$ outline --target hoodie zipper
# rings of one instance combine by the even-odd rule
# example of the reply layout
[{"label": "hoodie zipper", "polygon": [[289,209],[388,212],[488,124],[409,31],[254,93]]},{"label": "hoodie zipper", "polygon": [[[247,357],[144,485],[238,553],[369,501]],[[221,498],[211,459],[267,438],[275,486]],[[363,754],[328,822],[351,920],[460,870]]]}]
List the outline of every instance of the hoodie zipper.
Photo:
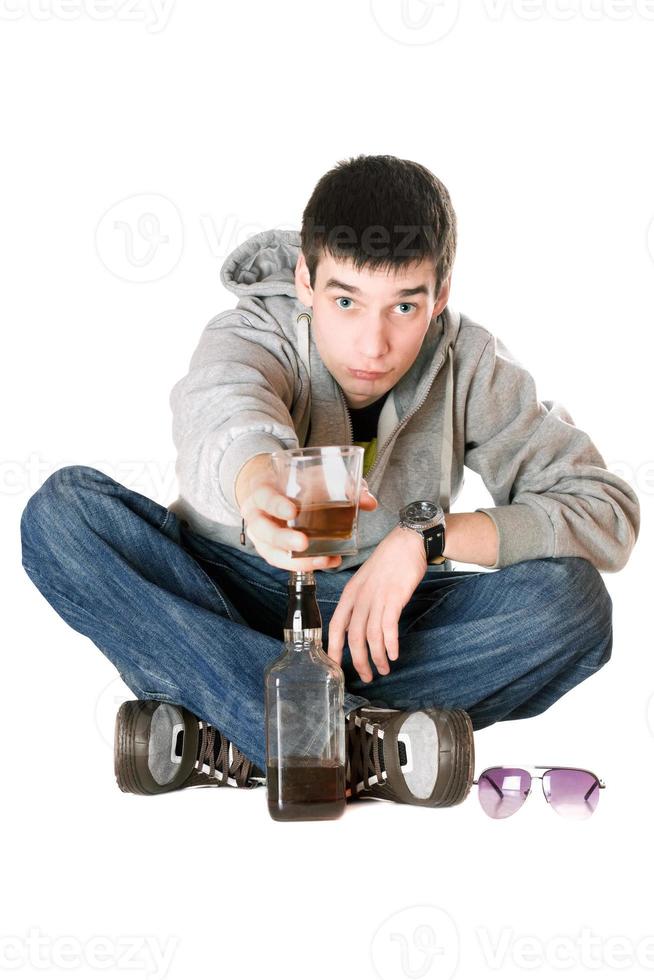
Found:
[{"label": "hoodie zipper", "polygon": [[[398,422],[390,434],[381,448],[378,448],[373,465],[365,478],[370,489],[371,482],[371,478],[379,463],[386,447],[392,440],[397,432],[414,416],[426,400],[433,383],[440,368],[445,359],[447,353],[447,349],[434,371],[434,375],[421,400],[407,416]],[[342,390],[339,385],[339,392],[345,409],[348,422],[350,441],[352,445],[353,433],[351,419]]]}]

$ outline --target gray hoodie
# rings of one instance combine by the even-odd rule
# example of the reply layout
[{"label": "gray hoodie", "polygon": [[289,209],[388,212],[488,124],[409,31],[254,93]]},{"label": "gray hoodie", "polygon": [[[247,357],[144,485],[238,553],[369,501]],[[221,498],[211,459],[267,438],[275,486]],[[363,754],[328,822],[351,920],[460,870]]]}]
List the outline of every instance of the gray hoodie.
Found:
[{"label": "gray hoodie", "polygon": [[[376,460],[365,478],[379,502],[375,511],[358,513],[359,554],[344,557],[338,571],[363,563],[397,523],[401,507],[418,498],[440,501],[446,514],[457,498],[464,479],[464,464],[481,476],[496,506],[477,508],[491,517],[498,530],[499,554],[494,569],[537,557],[582,556],[602,571],[616,572],[625,565],[639,534],[640,508],[634,489],[610,471],[588,435],[578,428],[562,403],[538,400],[534,379],[499,339],[478,323],[448,307],[431,322],[415,362],[387,395],[378,423]],[[311,311],[298,300],[293,277],[301,242],[298,231],[273,229],[252,236],[231,252],[221,267],[221,282],[238,297],[235,308],[216,315],[204,329],[186,375],[175,384],[170,394],[179,496],[171,507],[197,534],[240,550],[241,517],[233,492],[240,468],[254,455],[305,446],[310,421],[310,445],[352,444],[352,424],[343,391],[322,362],[303,313]],[[448,572],[453,566],[450,561],[434,567]],[[246,550],[257,553],[248,537]]]}]

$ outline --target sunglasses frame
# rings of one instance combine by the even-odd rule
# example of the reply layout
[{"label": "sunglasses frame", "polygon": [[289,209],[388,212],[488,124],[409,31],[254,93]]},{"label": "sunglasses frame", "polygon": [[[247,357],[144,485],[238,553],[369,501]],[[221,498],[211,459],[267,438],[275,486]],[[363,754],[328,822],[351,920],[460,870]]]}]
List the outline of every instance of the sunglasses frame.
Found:
[{"label": "sunglasses frame", "polygon": [[[545,801],[551,806],[552,805],[545,792],[543,781],[543,777],[552,771],[558,770],[584,772],[593,777],[595,782],[584,796],[586,802],[591,793],[595,790],[596,786],[600,789],[606,789],[604,781],[598,777],[595,773],[585,767],[552,765],[548,766],[540,765],[536,765],[531,768],[545,770],[542,774],[531,773],[525,767],[501,765],[495,765],[487,766],[472,783],[472,785],[478,785],[481,778],[489,771],[495,769],[520,769],[528,774],[530,779],[528,791],[518,809],[522,809],[522,807],[531,794],[534,779],[540,779]],[[494,784],[493,780],[487,778],[487,781],[491,783],[500,795],[503,796],[502,791]]]}]

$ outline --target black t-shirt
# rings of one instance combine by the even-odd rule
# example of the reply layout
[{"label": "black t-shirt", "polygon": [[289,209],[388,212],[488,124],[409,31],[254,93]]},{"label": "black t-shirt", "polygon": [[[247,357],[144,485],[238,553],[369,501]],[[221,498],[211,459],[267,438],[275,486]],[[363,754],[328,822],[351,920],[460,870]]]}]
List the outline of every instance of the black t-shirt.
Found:
[{"label": "black t-shirt", "polygon": [[367,406],[357,409],[348,406],[352,420],[353,430],[353,442],[367,442],[376,437],[377,433],[378,420],[386,398],[386,393],[384,395]]}]

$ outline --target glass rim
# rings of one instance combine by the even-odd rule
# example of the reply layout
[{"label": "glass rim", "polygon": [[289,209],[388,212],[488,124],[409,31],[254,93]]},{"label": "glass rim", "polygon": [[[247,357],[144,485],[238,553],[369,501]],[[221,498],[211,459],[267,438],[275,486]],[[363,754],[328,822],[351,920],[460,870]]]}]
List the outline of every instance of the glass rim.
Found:
[{"label": "glass rim", "polygon": [[272,458],[282,459],[286,458],[315,459],[320,459],[327,455],[343,457],[358,454],[363,455],[365,451],[363,447],[351,445],[338,445],[334,446],[314,446],[274,451],[271,455]]}]

